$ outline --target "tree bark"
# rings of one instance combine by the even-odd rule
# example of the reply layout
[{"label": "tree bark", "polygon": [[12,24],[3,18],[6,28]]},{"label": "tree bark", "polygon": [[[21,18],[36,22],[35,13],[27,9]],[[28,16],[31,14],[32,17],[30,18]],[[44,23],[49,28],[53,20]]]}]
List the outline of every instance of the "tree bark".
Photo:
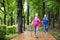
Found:
[{"label": "tree bark", "polygon": [[25,14],[23,17],[23,23],[24,25],[23,26],[25,32]]},{"label": "tree bark", "polygon": [[18,14],[17,12],[18,22],[18,33],[22,33],[22,0],[17,0],[18,4],[17,6],[19,10],[17,10]]},{"label": "tree bark", "polygon": [[29,25],[29,7],[28,5],[28,9],[27,18],[27,25]]},{"label": "tree bark", "polygon": [[6,12],[5,5],[5,1],[3,0],[3,4],[4,10],[4,23],[6,26]]},{"label": "tree bark", "polygon": [[46,1],[42,0],[42,10],[43,16],[44,18],[45,10],[45,2]]},{"label": "tree bark", "polygon": [[59,22],[58,20],[59,28],[60,30],[60,18],[59,14],[60,16],[59,12],[60,6],[59,7],[60,0],[56,0],[59,2],[57,2],[58,4],[57,10],[58,8],[57,12],[58,10],[57,14],[58,12],[58,18]]},{"label": "tree bark", "polygon": [[13,15],[12,17],[13,13],[11,11],[11,25],[13,25]]},{"label": "tree bark", "polygon": [[51,20],[50,19],[51,17],[51,13],[50,15],[51,11],[50,9],[48,13],[49,25],[50,25]]}]

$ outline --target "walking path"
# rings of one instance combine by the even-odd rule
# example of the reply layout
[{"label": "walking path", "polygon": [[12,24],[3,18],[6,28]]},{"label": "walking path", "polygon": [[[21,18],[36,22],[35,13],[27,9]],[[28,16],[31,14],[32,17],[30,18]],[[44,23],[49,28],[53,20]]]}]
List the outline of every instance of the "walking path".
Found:
[{"label": "walking path", "polygon": [[39,32],[39,34],[38,39],[35,37],[34,36],[34,32],[29,31],[25,31],[25,32],[20,34],[16,37],[10,40],[56,40],[51,34],[44,35],[44,33],[43,32]]}]

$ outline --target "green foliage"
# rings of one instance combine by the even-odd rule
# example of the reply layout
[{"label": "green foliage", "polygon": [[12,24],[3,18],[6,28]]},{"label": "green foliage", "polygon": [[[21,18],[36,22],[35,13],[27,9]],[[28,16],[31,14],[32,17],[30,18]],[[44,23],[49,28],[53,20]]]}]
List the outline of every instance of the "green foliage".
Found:
[{"label": "green foliage", "polygon": [[14,32],[16,28],[15,26],[7,26],[6,29],[6,34],[8,35],[14,33]]},{"label": "green foliage", "polygon": [[[17,4],[16,0],[4,0],[4,1],[3,3],[3,0],[1,0],[0,3],[1,6],[0,6],[0,15],[1,13],[0,17],[1,17],[3,21],[1,22],[4,22],[4,16],[5,12],[4,11],[4,7],[5,5],[6,13],[6,22],[8,22],[10,20],[11,16],[13,17],[14,22],[16,22],[17,14]],[[3,6],[3,9],[1,9],[2,8]],[[4,4],[4,6],[2,5]],[[3,16],[1,16],[2,14]],[[11,14],[12,12],[12,15]]]},{"label": "green foliage", "polygon": [[4,40],[6,35],[14,34],[15,32],[16,26],[12,26],[0,25],[0,40]]},{"label": "green foliage", "polygon": [[10,35],[5,35],[5,39],[9,39],[14,37],[18,35],[19,34],[8,34]]},{"label": "green foliage", "polygon": [[[42,0],[37,0],[37,1],[36,0],[28,0],[27,2],[28,2],[28,5],[29,5],[29,12],[30,12],[30,16],[29,17],[30,17],[30,22],[32,20],[32,17],[34,17],[34,15],[37,12],[39,13],[39,16],[41,20],[43,18],[43,13],[42,13],[42,3],[43,1]],[[52,11],[50,12],[52,16],[54,15],[56,17],[57,17],[56,14],[58,14],[57,12],[58,12],[58,11],[56,8],[60,9],[60,1],[59,0],[44,0],[45,1],[45,12],[47,15],[49,14],[49,11]],[[60,10],[59,11],[60,11]],[[60,13],[59,13],[60,14]],[[54,18],[54,17],[53,18]]]},{"label": "green foliage", "polygon": [[38,1],[34,0],[28,0],[27,3],[28,1],[29,9],[29,14],[30,12],[29,19],[30,23],[32,20],[32,18],[34,18],[35,13],[39,13],[39,17],[42,19],[42,0],[36,0]]},{"label": "green foliage", "polygon": [[6,32],[5,31],[5,25],[0,25],[0,40],[4,40],[4,37]]}]

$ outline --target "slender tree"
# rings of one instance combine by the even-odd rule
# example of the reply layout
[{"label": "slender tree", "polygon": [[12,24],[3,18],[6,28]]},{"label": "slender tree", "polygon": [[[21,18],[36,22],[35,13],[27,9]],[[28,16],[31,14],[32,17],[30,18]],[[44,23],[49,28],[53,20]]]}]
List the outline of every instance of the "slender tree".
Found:
[{"label": "slender tree", "polygon": [[11,25],[13,25],[13,13],[11,11]]},{"label": "slender tree", "polygon": [[5,4],[5,0],[3,0],[3,4],[4,10],[4,24],[6,24],[6,13]]},{"label": "slender tree", "polygon": [[25,15],[24,17],[24,32],[25,30]]},{"label": "slender tree", "polygon": [[28,4],[28,8],[27,19],[27,25],[29,25],[29,6]]}]

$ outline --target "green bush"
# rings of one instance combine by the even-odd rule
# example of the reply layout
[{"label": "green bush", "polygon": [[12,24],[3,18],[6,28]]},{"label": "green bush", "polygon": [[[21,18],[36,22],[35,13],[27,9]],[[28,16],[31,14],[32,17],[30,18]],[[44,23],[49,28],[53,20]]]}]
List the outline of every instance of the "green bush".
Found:
[{"label": "green bush", "polygon": [[10,35],[5,35],[5,39],[9,39],[14,37],[18,35],[19,34],[8,34]]},{"label": "green bush", "polygon": [[4,40],[4,37],[6,33],[5,31],[6,27],[5,29],[6,25],[0,25],[0,40]]},{"label": "green bush", "polygon": [[5,35],[8,35],[16,33],[15,32],[15,28],[17,27],[13,26],[12,26],[0,25],[0,40],[4,40],[5,39]]},{"label": "green bush", "polygon": [[15,33],[15,28],[17,27],[13,26],[7,26],[6,29],[6,33],[7,35]]}]

